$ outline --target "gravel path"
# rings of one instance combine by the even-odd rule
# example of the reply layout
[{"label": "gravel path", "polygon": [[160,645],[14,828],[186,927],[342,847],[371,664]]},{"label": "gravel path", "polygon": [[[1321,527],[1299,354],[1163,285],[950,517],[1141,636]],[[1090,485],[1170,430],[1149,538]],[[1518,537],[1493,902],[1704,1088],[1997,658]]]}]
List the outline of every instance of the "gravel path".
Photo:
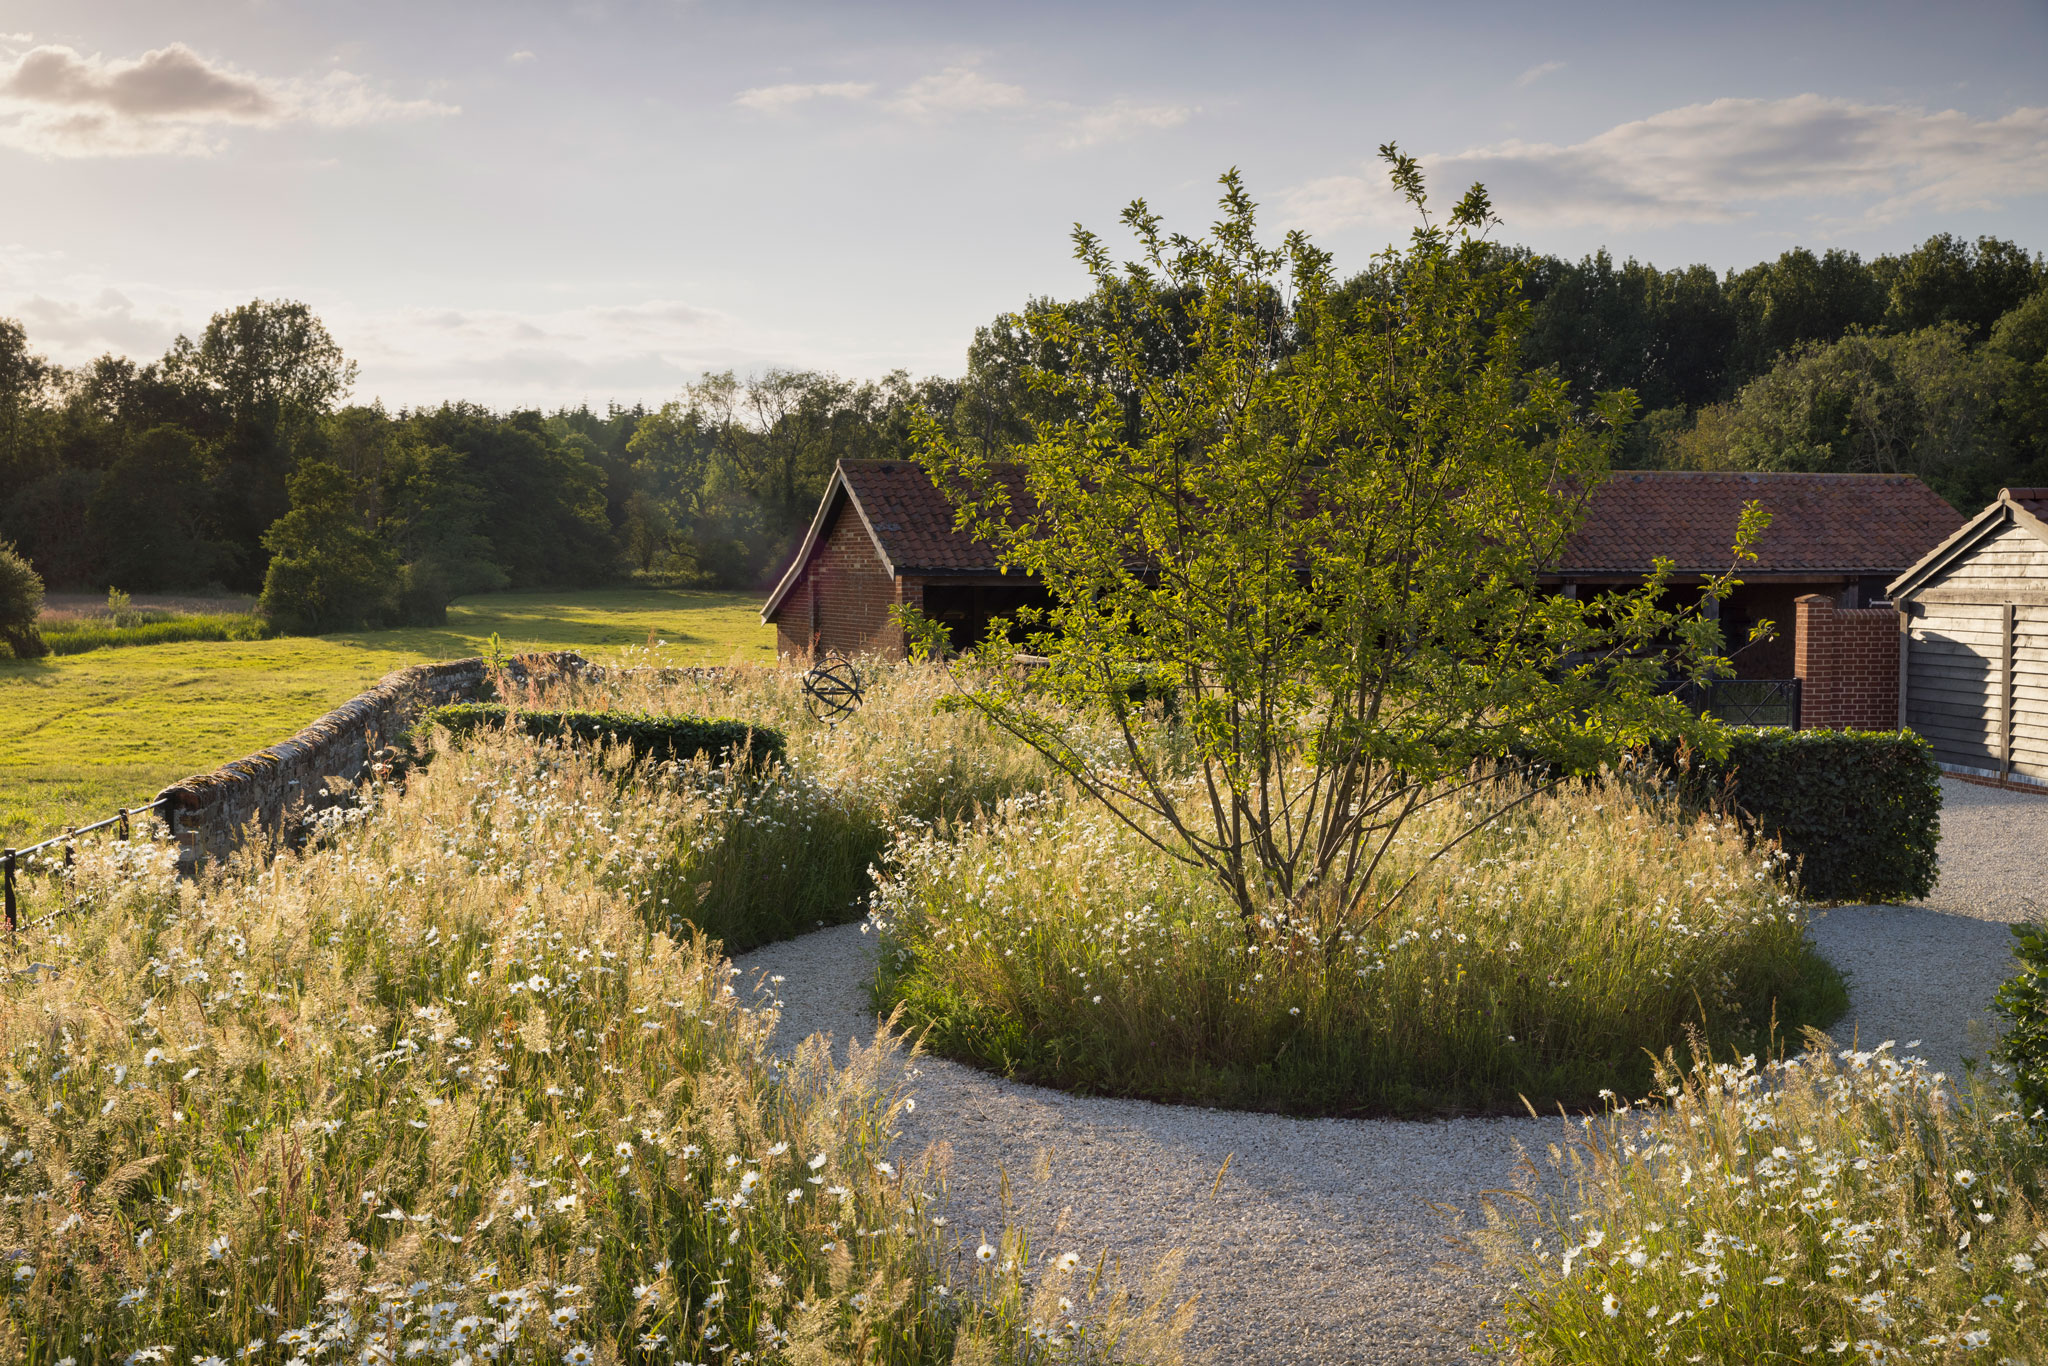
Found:
[{"label": "gravel path", "polygon": [[[1306,1120],[1075,1096],[1004,1080],[945,1059],[918,1060],[916,1113],[906,1117],[900,1142],[906,1156],[939,1141],[952,1147],[952,1217],[965,1234],[1001,1228],[1000,1174],[1010,1178],[1015,1219],[1041,1252],[1110,1250],[1135,1274],[1175,1248],[1188,1254],[1180,1291],[1201,1297],[1189,1347],[1219,1363],[1403,1363],[1462,1358],[1498,1287],[1448,1238],[1455,1228],[1439,1207],[1475,1212],[1486,1191],[1514,1186],[1520,1148],[1539,1153],[1560,1135],[1559,1120],[1504,1119],[1433,1122]],[[1943,877],[1937,894],[1919,906],[1834,908],[1814,928],[1820,947],[1850,975],[1853,1006],[1837,1037],[1923,1039],[1922,1055],[1952,1070],[1963,1053],[1981,1053],[1982,1006],[2010,970],[2008,919],[2021,919],[2036,888],[2048,889],[2048,799],[1945,781]],[[871,1037],[876,1022],[865,1001],[874,941],[849,925],[765,948],[735,960],[750,979],[759,973],[783,1004],[779,1043],[824,1031],[838,1042]]]},{"label": "gravel path", "polygon": [[1964,1057],[1981,1058],[1995,1037],[1995,1022],[1987,1007],[1996,987],[2014,972],[2008,924],[2048,914],[2048,798],[1945,778],[1938,883],[1931,896],[1916,905],[1838,907],[1821,913],[1813,928],[1817,945],[1850,979],[1851,1009],[1832,1031],[1842,1041],[1922,1040],[1917,1053],[1954,1075]]}]

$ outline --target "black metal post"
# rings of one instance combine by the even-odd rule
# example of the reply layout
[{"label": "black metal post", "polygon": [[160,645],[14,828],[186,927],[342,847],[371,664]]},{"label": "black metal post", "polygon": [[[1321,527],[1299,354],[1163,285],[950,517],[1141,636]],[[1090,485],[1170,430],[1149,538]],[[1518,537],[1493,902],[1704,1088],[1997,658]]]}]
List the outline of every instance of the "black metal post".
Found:
[{"label": "black metal post", "polygon": [[11,933],[17,928],[17,902],[14,878],[16,854],[12,848],[0,850],[0,884],[4,884],[4,906],[7,928]]}]

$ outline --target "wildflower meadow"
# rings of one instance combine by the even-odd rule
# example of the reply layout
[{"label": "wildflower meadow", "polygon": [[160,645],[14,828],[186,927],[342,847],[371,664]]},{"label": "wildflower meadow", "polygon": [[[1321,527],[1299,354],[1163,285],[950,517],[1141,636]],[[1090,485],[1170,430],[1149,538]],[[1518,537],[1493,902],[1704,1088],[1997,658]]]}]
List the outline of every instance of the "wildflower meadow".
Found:
[{"label": "wildflower meadow", "polygon": [[437,758],[406,787],[329,818],[309,851],[180,882],[162,845],[88,845],[68,872],[34,882],[0,1026],[7,1085],[0,1120],[0,1245],[7,1249],[0,1357],[31,1363],[450,1362],[1042,1361],[1171,1359],[1174,1336],[1163,1294],[1135,1310],[1097,1262],[1067,1248],[1034,1253],[1014,1232],[953,1229],[945,1212],[943,1162],[890,1149],[892,1119],[910,1102],[886,1040],[836,1067],[820,1041],[779,1056],[766,1045],[774,1016],[699,933],[673,933],[655,895],[678,857],[732,824],[699,775],[653,777],[611,757],[502,737]]},{"label": "wildflower meadow", "polygon": [[1885,1043],[1872,1050],[1838,1050],[1816,1035],[1807,1053],[1777,1061],[1700,1059],[1685,1068],[1667,1059],[1646,1102],[1613,1100],[1605,1117],[1583,1121],[1573,1141],[1553,1147],[1544,1166],[1567,1183],[1562,1197],[1496,1206],[1487,1244],[1519,1276],[1495,1344],[1507,1358],[1527,1362],[1626,1363],[1659,1361],[1826,1362],[2040,1361],[2048,1352],[2048,1220],[2043,1219],[2043,1135],[2023,1118],[2003,1069],[1959,1083]]},{"label": "wildflower meadow", "polygon": [[885,943],[879,995],[929,1032],[931,1048],[1059,1086],[1211,1105],[1318,1113],[1409,1114],[1592,1102],[1602,1088],[1648,1085],[1650,1057],[1697,1027],[1716,1040],[1762,1040],[1773,1028],[1832,1021],[1846,1003],[1841,981],[1808,943],[1803,909],[1775,873],[1772,851],[1751,848],[1733,824],[1683,815],[1663,799],[1617,782],[1535,798],[1433,864],[1427,860],[1462,814],[1452,806],[1418,819],[1380,875],[1388,887],[1415,880],[1391,913],[1332,934],[1276,897],[1248,920],[1205,874],[1173,861],[1095,806],[1060,793],[1014,799],[968,830],[910,836],[900,845],[873,912]]}]

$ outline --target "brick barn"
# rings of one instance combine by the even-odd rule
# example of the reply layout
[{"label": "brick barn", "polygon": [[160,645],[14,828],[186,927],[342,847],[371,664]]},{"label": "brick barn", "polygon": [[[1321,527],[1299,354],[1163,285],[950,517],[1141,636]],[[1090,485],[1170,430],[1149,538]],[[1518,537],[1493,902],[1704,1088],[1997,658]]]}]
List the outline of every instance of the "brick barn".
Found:
[{"label": "brick barn", "polygon": [[[1621,471],[1600,485],[1562,563],[1540,580],[1565,594],[1596,593],[1641,583],[1657,556],[1674,560],[1673,592],[1696,594],[1703,579],[1728,570],[1740,508],[1755,499],[1773,513],[1773,525],[1757,542],[1758,562],[1741,570],[1743,585],[1720,608],[1731,646],[1760,618],[1778,624],[1777,638],[1735,656],[1740,677],[1788,679],[1796,675],[1800,598],[1822,598],[1829,607],[1867,610],[1890,582],[1962,526],[1963,518],[1913,476]],[[843,461],[836,467],[808,534],[762,610],[762,620],[776,625],[778,653],[799,656],[815,650],[902,657],[904,632],[890,621],[890,608],[907,604],[951,625],[957,645],[980,639],[991,616],[1047,601],[1044,590],[1027,576],[1002,574],[990,548],[953,528],[953,506],[916,463],[903,461]]]},{"label": "brick barn", "polygon": [[954,506],[916,463],[882,460],[843,460],[838,462],[814,519],[792,563],[762,608],[762,620],[776,626],[778,654],[786,656],[833,651],[901,659],[906,653],[905,633],[889,617],[893,606],[914,606],[948,625],[957,646],[981,640],[991,616],[1012,614],[1019,606],[1046,604],[1048,593],[1026,574],[1003,574],[990,547],[953,528]]}]

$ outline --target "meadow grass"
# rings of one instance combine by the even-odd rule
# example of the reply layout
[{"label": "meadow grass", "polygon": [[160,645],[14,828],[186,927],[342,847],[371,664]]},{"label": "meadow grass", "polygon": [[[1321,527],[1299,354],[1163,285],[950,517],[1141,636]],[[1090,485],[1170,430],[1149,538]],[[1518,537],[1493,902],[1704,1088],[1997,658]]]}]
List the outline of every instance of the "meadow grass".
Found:
[{"label": "meadow grass", "polygon": [[1483,1245],[1519,1279],[1493,1346],[1498,1353],[1526,1363],[1769,1362],[2023,1362],[2048,1360],[2048,1222],[2043,1219],[2044,1134],[2024,1120],[2001,1078],[1977,1077],[1962,1092],[1918,1058],[1898,1058],[1891,1042],[1867,1051],[1841,1050],[1815,1034],[1805,1055],[1777,1062],[1699,1060],[1687,1068],[1667,1057],[1649,1099],[1583,1122],[1550,1152],[1549,1172],[1563,1175],[1564,1191],[1495,1204]]},{"label": "meadow grass", "polygon": [[976,714],[940,708],[947,686],[937,670],[863,660],[869,698],[855,718],[822,723],[807,712],[796,670],[741,664],[710,673],[669,671],[631,650],[602,678],[550,681],[531,687],[516,702],[539,708],[586,708],[654,715],[727,716],[776,729],[787,737],[787,762],[761,768],[688,764],[667,772],[705,804],[704,824],[678,837],[673,857],[661,866],[651,903],[678,933],[689,926],[720,939],[731,953],[862,917],[875,875],[896,840],[957,823],[1016,795],[1043,790],[1047,771],[1033,753],[993,732]]},{"label": "meadow grass", "polygon": [[500,736],[438,757],[401,795],[381,790],[364,811],[327,813],[313,849],[195,883],[175,879],[166,846],[86,844],[70,871],[29,880],[29,927],[10,943],[0,1002],[1,1359],[33,1363],[398,1362],[1008,1362],[1174,1359],[1176,1331],[1158,1294],[1139,1312],[1074,1250],[1037,1254],[1014,1233],[992,1234],[970,1253],[943,1214],[941,1154],[906,1161],[888,1147],[904,1075],[883,1039],[836,1067],[823,1041],[772,1054],[773,1011],[753,1008],[700,936],[678,940],[650,926],[646,894],[678,828],[704,831],[705,801],[692,784],[643,780],[619,758]]},{"label": "meadow grass", "polygon": [[[1019,1077],[1078,1090],[1226,1107],[1326,1114],[1425,1114],[1596,1102],[1599,1091],[1647,1086],[1650,1058],[1697,1026],[1716,1042],[1757,1038],[1771,1027],[1830,1022],[1847,1004],[1841,980],[1808,943],[1804,913],[1774,872],[1770,854],[1751,852],[1733,825],[1683,819],[1662,802],[1618,784],[1536,798],[1520,814],[1456,847],[1383,916],[1330,935],[1276,903],[1248,922],[1208,876],[1173,861],[1072,793],[1013,800],[982,823],[908,838],[896,847],[874,914],[884,942],[877,993],[939,1052]],[[1383,889],[1403,881],[1460,828],[1467,815],[1447,804],[1415,819],[1381,873]]]},{"label": "meadow grass", "polygon": [[758,598],[748,594],[637,590],[479,595],[451,606],[447,626],[263,640],[149,645],[34,661],[0,660],[0,844],[22,845],[150,799],[164,786],[282,740],[394,669],[413,663],[483,654],[495,633],[506,651],[575,648],[595,657],[636,645],[638,654],[678,665],[774,660],[773,631],[757,621]]},{"label": "meadow grass", "polygon": [[252,613],[223,614],[176,614],[129,621],[82,619],[42,625],[40,633],[52,656],[79,654],[99,649],[200,641],[239,641],[267,639],[276,633],[266,620]]}]

